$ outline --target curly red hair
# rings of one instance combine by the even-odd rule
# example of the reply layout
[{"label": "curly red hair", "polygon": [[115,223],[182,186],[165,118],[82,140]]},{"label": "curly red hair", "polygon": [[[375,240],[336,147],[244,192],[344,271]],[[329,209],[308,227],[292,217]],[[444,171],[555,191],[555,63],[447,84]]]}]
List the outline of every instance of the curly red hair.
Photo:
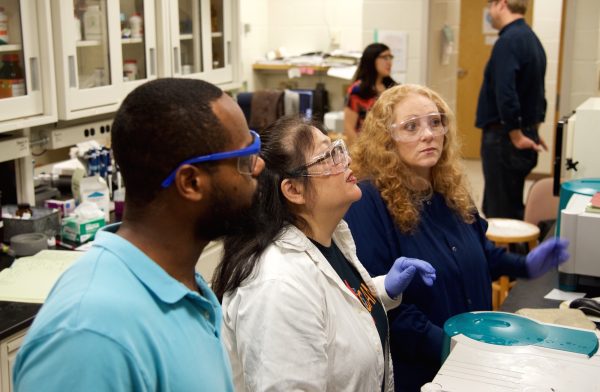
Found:
[{"label": "curly red hair", "polygon": [[[409,232],[415,229],[419,222],[421,205],[426,196],[438,191],[445,198],[446,204],[460,216],[467,223],[473,223],[476,208],[471,198],[461,161],[460,150],[454,114],[445,101],[434,91],[424,86],[408,84],[393,87],[382,93],[368,114],[357,142],[352,147],[352,168],[359,178],[372,180],[379,190],[391,214],[401,231]],[[426,97],[435,103],[440,113],[446,114],[448,121],[448,131],[445,135],[441,157],[431,172],[432,180],[430,184],[414,174],[410,167],[402,161],[397,149],[397,142],[393,140],[389,131],[394,118],[394,107],[414,93]],[[416,189],[428,189],[425,193]]]}]

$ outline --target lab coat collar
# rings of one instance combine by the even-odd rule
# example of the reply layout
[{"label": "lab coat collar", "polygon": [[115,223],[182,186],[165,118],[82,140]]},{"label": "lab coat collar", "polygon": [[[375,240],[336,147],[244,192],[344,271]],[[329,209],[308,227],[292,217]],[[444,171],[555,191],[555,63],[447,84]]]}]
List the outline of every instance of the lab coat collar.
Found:
[{"label": "lab coat collar", "polygon": [[[362,308],[363,306],[358,299],[342,281],[337,273],[320,251],[308,238],[303,232],[293,225],[288,225],[282,232],[280,236],[275,242],[279,246],[285,248],[307,253],[310,258],[326,277],[332,281],[347,295],[352,297]],[[356,248],[350,231],[346,222],[342,220],[335,229],[332,238],[346,258],[356,269],[373,294],[377,295],[378,291],[368,273],[359,261],[356,255]]]}]

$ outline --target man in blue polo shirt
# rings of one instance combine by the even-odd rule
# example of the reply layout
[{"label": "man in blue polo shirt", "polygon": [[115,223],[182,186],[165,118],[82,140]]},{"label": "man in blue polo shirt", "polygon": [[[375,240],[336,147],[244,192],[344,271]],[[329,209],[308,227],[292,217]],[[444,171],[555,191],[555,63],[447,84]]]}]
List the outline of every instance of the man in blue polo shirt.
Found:
[{"label": "man in blue polo shirt", "polygon": [[188,79],[159,79],[142,85],[129,94],[116,114],[112,129],[112,147],[127,189],[123,223],[98,233],[93,247],[60,278],[35,320],[18,354],[13,371],[15,391],[233,391],[229,361],[221,341],[221,308],[213,293],[199,274],[195,273],[195,265],[207,242],[223,235],[250,206],[257,185],[256,178],[265,164],[258,156],[260,141],[259,136],[249,130],[242,112],[232,99],[211,83]]},{"label": "man in blue polo shirt", "polygon": [[484,78],[479,97],[476,119],[476,127],[483,129],[481,149],[481,155],[484,178],[483,212],[488,217],[523,219],[524,208],[523,201],[523,193],[525,178],[537,164],[538,153],[547,147],[538,133],[539,124],[544,121],[546,110],[544,80],[546,68],[546,57],[543,47],[538,38],[524,20],[528,0],[489,0],[488,5],[492,25],[501,31],[485,69]]}]

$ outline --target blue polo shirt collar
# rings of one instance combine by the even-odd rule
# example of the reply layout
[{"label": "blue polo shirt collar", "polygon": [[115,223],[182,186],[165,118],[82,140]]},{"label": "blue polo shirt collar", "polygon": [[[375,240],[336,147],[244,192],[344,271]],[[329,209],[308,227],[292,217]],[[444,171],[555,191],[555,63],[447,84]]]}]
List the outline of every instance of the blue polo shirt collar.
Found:
[{"label": "blue polo shirt collar", "polygon": [[[207,301],[196,292],[192,291],[180,282],[176,280],[138,248],[120,236],[114,233],[115,228],[113,224],[109,229],[97,232],[93,246],[102,248],[106,251],[115,255],[137,278],[141,282],[161,300],[166,303],[171,304],[178,302],[187,295],[196,299],[200,299],[202,302]],[[209,302],[213,302],[214,295],[206,283],[200,275],[196,272],[196,281],[198,286],[207,298]]]}]

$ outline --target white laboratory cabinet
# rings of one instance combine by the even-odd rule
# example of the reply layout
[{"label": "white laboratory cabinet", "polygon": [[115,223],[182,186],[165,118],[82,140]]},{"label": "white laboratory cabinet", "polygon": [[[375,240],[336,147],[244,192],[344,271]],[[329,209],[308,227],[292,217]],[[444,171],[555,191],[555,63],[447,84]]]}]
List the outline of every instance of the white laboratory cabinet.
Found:
[{"label": "white laboratory cabinet", "polygon": [[234,83],[234,69],[232,65],[237,48],[234,44],[233,35],[237,30],[233,24],[238,20],[236,10],[231,0],[159,0],[162,10],[170,15],[168,23],[161,25],[161,34],[165,42],[164,47],[170,47],[170,52],[163,51],[162,68],[162,76],[180,76],[204,79],[216,84]]},{"label": "white laboratory cabinet", "polygon": [[58,111],[60,120],[67,120],[114,112],[126,94],[140,84],[157,76],[156,57],[156,30],[154,2],[150,0],[52,0],[52,7],[55,53],[57,71]]},{"label": "white laboratory cabinet", "polygon": [[49,123],[56,121],[56,96],[54,78],[54,68],[52,48],[52,35],[49,5],[46,0],[5,0],[0,2],[1,13],[0,22],[0,62],[0,133],[17,129]]},{"label": "white laboratory cabinet", "polygon": [[140,84],[158,77],[187,77],[204,79],[229,90],[240,85],[240,72],[236,62],[239,57],[239,42],[234,38],[239,32],[239,14],[237,0],[2,0],[1,4],[0,23],[7,19],[8,43],[0,43],[1,69],[7,61],[11,64],[13,60],[22,76],[12,76],[18,83],[9,82],[14,91],[9,97],[5,84],[0,83],[0,132],[8,131],[113,113],[127,94]]},{"label": "white laboratory cabinet", "polygon": [[[0,69],[14,60],[22,71],[11,73],[9,80],[12,91],[10,97],[0,76],[0,131],[11,132],[10,139],[0,137],[0,152],[13,148],[13,144],[26,138],[40,149],[55,149],[71,145],[94,137],[94,128],[105,129],[124,98],[130,91],[146,81],[161,77],[184,77],[201,79],[214,83],[226,91],[241,87],[241,69],[239,65],[239,0],[0,0],[0,40],[7,35],[1,31],[3,20],[9,28],[7,43],[0,42]],[[31,159],[18,155],[17,177],[18,199],[23,202],[33,202],[32,166]],[[17,159],[0,155],[0,161]],[[55,141],[54,134],[60,134],[61,143]]]},{"label": "white laboratory cabinet", "polygon": [[16,358],[17,353],[23,341],[28,330],[27,328],[16,333],[1,341],[0,342],[0,392],[13,392],[12,375],[12,371]]}]

